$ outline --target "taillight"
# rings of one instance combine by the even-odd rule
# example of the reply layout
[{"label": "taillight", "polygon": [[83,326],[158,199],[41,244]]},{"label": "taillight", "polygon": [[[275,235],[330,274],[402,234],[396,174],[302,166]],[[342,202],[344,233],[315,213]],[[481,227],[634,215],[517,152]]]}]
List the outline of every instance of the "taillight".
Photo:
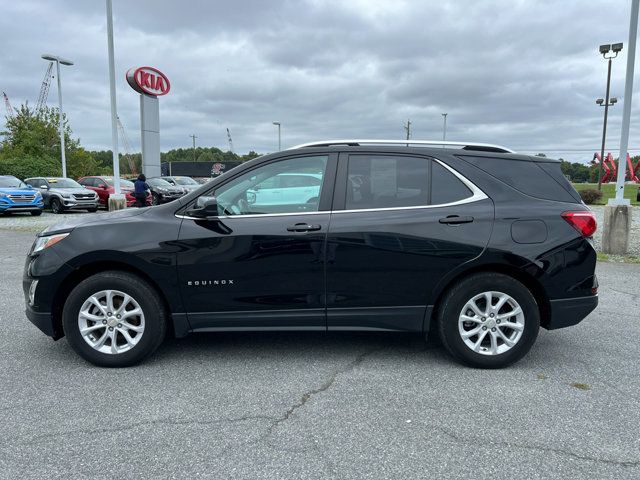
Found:
[{"label": "taillight", "polygon": [[568,211],[561,214],[562,218],[566,221],[584,237],[591,237],[595,232],[597,228],[597,222],[594,213],[590,211]]}]

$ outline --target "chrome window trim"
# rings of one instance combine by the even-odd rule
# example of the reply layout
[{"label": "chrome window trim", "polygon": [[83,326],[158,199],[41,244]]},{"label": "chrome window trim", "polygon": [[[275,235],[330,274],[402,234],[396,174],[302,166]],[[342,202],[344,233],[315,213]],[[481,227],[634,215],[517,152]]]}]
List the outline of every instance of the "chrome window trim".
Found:
[{"label": "chrome window trim", "polygon": [[[443,204],[423,205],[400,207],[392,207],[361,209],[353,209],[322,211],[263,214],[237,215],[226,215],[214,217],[220,219],[259,218],[293,216],[328,214],[335,214],[365,212],[394,211],[429,209],[462,205],[479,201],[489,198],[482,190],[461,174],[451,167],[438,159],[431,157],[424,157],[429,158],[442,166],[462,182],[472,193],[472,195],[460,200]],[[185,215],[174,214],[178,218],[194,220],[203,220]]]}]

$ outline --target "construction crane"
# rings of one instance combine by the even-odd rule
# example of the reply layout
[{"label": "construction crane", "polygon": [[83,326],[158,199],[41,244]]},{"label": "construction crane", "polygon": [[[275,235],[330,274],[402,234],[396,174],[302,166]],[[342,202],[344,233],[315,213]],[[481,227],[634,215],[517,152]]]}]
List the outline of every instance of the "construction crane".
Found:
[{"label": "construction crane", "polygon": [[53,62],[50,61],[42,81],[41,87],[35,109],[36,113],[46,106],[52,77],[53,66]]},{"label": "construction crane", "polygon": [[13,119],[15,116],[13,108],[10,103],[9,99],[5,92],[2,92],[4,99],[5,106],[7,113],[8,118]]},{"label": "construction crane", "polygon": [[127,136],[124,127],[118,115],[117,118],[117,125],[119,133],[121,137],[125,152],[123,156],[126,158],[131,174],[137,174],[137,170],[133,156],[131,154],[131,148],[129,140]]},{"label": "construction crane", "polygon": [[228,139],[229,149],[230,152],[233,152],[234,149],[233,146],[232,138],[230,133],[229,128],[226,128],[227,135]]}]

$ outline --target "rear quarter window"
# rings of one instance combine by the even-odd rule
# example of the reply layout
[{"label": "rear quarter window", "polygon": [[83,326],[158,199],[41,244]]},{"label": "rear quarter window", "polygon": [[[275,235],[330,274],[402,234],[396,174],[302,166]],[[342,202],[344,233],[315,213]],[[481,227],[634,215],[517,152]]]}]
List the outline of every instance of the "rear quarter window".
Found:
[{"label": "rear quarter window", "polygon": [[[558,183],[551,175],[546,172],[546,168],[553,168],[556,162],[540,162],[517,160],[506,158],[497,158],[481,156],[459,156],[464,160],[470,163],[517,190],[529,196],[542,199],[575,203],[579,201],[563,186]],[[547,167],[542,169],[541,165]],[[559,162],[556,167],[559,169]]]}]

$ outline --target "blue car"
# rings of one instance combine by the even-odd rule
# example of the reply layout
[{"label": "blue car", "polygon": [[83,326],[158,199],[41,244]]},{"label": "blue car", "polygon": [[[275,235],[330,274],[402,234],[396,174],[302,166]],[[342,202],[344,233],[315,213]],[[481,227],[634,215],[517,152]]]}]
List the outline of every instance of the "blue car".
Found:
[{"label": "blue car", "polygon": [[0,176],[0,213],[5,214],[9,214],[15,212],[29,212],[34,216],[41,215],[44,207],[44,203],[41,193],[34,189],[15,177],[11,176]]}]

